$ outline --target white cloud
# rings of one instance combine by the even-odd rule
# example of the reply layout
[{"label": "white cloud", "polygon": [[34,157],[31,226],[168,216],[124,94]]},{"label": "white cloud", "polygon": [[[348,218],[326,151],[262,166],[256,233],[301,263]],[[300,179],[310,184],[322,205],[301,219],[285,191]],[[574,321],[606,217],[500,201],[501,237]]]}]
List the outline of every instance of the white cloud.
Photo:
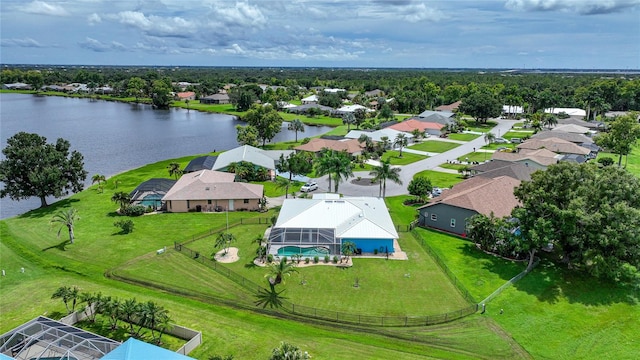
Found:
[{"label": "white cloud", "polygon": [[404,19],[412,23],[424,21],[439,21],[447,18],[444,13],[439,10],[432,8],[427,7],[424,3],[409,4],[404,11]]},{"label": "white cloud", "polygon": [[38,48],[45,47],[44,45],[33,39],[26,37],[28,38],[16,39],[2,39],[1,42],[2,46],[13,47],[25,47]]},{"label": "white cloud", "polygon": [[603,14],[613,13],[622,11],[626,9],[640,6],[640,0],[507,0],[505,6],[507,9],[519,11],[564,11],[575,12],[586,15]]},{"label": "white cloud", "polygon": [[36,0],[28,4],[21,8],[22,11],[33,14],[45,15],[58,16],[68,16],[69,14],[64,8],[58,5],[53,5],[43,1]]},{"label": "white cloud", "polygon": [[96,13],[92,13],[92,14],[88,16],[87,20],[90,25],[94,25],[100,23],[102,20],[100,16]]},{"label": "white cloud", "polygon": [[214,11],[216,15],[216,20],[223,23],[227,26],[252,27],[262,28],[267,22],[266,17],[258,7],[250,5],[244,2],[237,2],[233,7],[223,7],[221,3],[216,4]]},{"label": "white cloud", "polygon": [[181,17],[161,17],[153,15],[147,17],[144,13],[135,11],[124,11],[110,17],[121,23],[141,30],[148,35],[162,37],[189,37],[196,29],[196,24]]}]

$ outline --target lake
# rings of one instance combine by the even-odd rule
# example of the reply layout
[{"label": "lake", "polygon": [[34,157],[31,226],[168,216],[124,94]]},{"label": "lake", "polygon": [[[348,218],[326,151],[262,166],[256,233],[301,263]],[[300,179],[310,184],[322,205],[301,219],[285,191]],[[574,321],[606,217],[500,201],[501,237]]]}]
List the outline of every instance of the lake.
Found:
[{"label": "lake", "polygon": [[[230,149],[237,146],[235,126],[246,124],[229,115],[214,114],[182,109],[157,110],[148,105],[133,104],[96,100],[8,93],[1,93],[0,98],[0,144],[3,149],[8,138],[21,131],[36,133],[46,137],[48,143],[54,143],[59,136],[69,141],[72,149],[80,151],[84,156],[85,168],[88,172],[87,185],[91,183],[90,177],[98,173],[108,177],[132,169],[161,160]],[[20,214],[40,206],[39,198],[32,198],[18,202],[5,198],[0,200],[0,220]],[[317,126],[305,126],[305,132],[297,134],[299,138],[316,136],[330,131],[331,127]],[[286,129],[287,124],[283,122],[283,130],[271,142],[295,140],[295,133]],[[48,199],[50,204],[55,199]]]}]

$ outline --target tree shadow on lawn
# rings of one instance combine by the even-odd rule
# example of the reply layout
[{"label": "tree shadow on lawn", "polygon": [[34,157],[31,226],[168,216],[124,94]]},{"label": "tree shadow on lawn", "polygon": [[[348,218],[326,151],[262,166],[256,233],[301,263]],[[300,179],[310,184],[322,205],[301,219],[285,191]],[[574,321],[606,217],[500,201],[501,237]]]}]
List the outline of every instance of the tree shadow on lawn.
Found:
[{"label": "tree shadow on lawn", "polygon": [[51,215],[62,208],[68,207],[68,206],[80,201],[77,199],[63,199],[47,206],[38,208],[27,212],[18,216],[18,218],[25,219],[41,218],[46,216]]},{"label": "tree shadow on lawn", "polygon": [[55,245],[50,246],[42,249],[43,252],[53,249],[57,249],[61,251],[66,251],[66,246],[72,243],[68,240],[65,240]]},{"label": "tree shadow on lawn", "polygon": [[[622,303],[634,305],[640,303],[640,290],[627,286],[615,284],[609,281],[598,279],[578,270],[567,269],[543,256],[540,262],[531,272],[512,285],[516,289],[537,297],[539,301],[554,304],[565,298],[570,303],[577,303],[595,306]],[[497,275],[506,282],[526,269],[527,262],[512,261],[485,253],[478,249],[472,242],[464,245],[463,251],[464,255],[477,259],[483,263],[482,267],[488,271]]]},{"label": "tree shadow on lawn", "polygon": [[515,288],[537,297],[539,301],[553,304],[559,302],[561,298],[565,298],[569,303],[577,303],[592,306],[610,305],[617,303],[624,303],[632,305],[640,304],[640,291],[630,286],[613,283],[612,281],[599,279],[579,270],[562,268],[563,266],[554,263],[548,259],[542,259],[537,267],[514,285]]}]

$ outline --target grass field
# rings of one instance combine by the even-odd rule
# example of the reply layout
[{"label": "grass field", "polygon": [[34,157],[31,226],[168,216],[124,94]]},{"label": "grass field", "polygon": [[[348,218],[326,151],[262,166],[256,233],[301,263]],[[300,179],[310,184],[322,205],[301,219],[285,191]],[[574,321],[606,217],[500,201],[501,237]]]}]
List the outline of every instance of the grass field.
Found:
[{"label": "grass field", "polygon": [[427,140],[408,147],[411,149],[428,152],[441,153],[445,152],[460,146],[460,144],[442,141],[431,140]]},{"label": "grass field", "polygon": [[448,138],[453,140],[466,141],[471,141],[483,135],[464,133],[453,133],[448,135]]},{"label": "grass field", "polygon": [[[221,306],[217,299],[241,303],[251,302],[251,294],[184,255],[170,250],[174,241],[184,241],[194,234],[225,227],[226,214],[162,214],[133,218],[136,228],[132,234],[118,235],[113,223],[118,218],[110,198],[114,191],[130,191],[142,181],[152,177],[168,177],[167,164],[178,161],[184,167],[192,157],[160,162],[115,176],[108,181],[103,194],[95,186],[47,208],[35,210],[20,216],[0,221],[0,267],[6,270],[6,276],[0,277],[0,332],[5,332],[39,315],[61,317],[65,311],[62,301],[50,299],[54,289],[64,285],[77,285],[84,291],[145,301],[153,300],[169,310],[174,322],[203,332],[204,343],[189,355],[199,359],[231,354],[238,359],[268,358],[270,351],[282,341],[290,342],[309,352],[316,359],[510,359],[521,358],[562,359],[632,359],[637,357],[640,316],[638,291],[612,285],[551,264],[545,260],[529,274],[488,304],[487,312],[437,326],[409,328],[360,328],[338,324],[294,321],[279,314]],[[358,290],[367,295],[360,307],[363,311],[388,312],[381,305],[388,301],[391,309],[421,309],[421,313],[449,306],[448,302],[458,301],[451,284],[434,265],[419,243],[404,233],[399,241],[411,259],[403,262],[357,259],[354,268],[345,270],[323,267],[307,268],[287,281],[285,294],[298,302],[354,308]],[[525,265],[486,255],[462,239],[419,228],[417,233],[443,260],[474,298],[481,300],[523,269]],[[76,244],[67,244],[64,237],[59,240],[48,222],[54,212],[70,206],[77,208],[81,217],[76,226]],[[104,277],[105,271],[117,267],[116,273],[136,276],[183,293],[201,293],[200,297],[179,296],[166,291],[138,286]],[[402,205],[403,196],[386,199],[395,224],[406,224],[415,218],[415,207]],[[245,267],[256,245],[237,244],[241,249],[241,261],[231,265],[257,282],[265,281],[263,269]],[[447,187],[462,180],[458,175],[426,171],[419,173],[430,178],[434,186]],[[638,145],[629,157],[627,169],[637,174],[640,170],[640,149]],[[237,231],[245,243],[265,228],[253,225]],[[235,223],[242,217],[271,217],[273,212],[263,213],[229,213],[230,222]],[[204,256],[211,253],[210,238],[192,243],[202,247]],[[360,291],[351,286],[356,275],[362,278]],[[158,256],[154,251],[164,246],[170,249]],[[302,274],[308,285],[299,284]],[[328,287],[328,294],[316,295]],[[333,270],[330,278],[322,276]]]},{"label": "grass field", "polygon": [[[640,177],[640,144],[636,145],[631,153],[628,157],[623,156],[622,161],[622,166],[626,166],[627,171],[639,177]],[[614,159],[614,163],[616,164],[618,163],[619,155],[605,152],[601,152],[598,154],[598,158],[605,157],[610,157]]]},{"label": "grass field", "polygon": [[[637,290],[612,285],[576,272],[572,272],[544,260],[533,271],[501,294],[488,305],[486,315],[504,327],[534,358],[551,359],[631,359],[637,356],[637,335],[640,331],[639,294]],[[491,292],[524,269],[527,265],[494,257],[479,251],[470,242],[432,231],[419,229],[419,234],[446,262],[448,266],[478,301],[488,296]],[[500,315],[500,309],[504,309],[504,313]]]},{"label": "grass field", "polygon": [[491,153],[481,152],[472,152],[461,156],[457,158],[458,161],[463,162],[483,162],[483,161],[491,159]]},{"label": "grass field", "polygon": [[449,188],[454,185],[464,180],[460,175],[434,171],[432,170],[426,170],[415,174],[414,178],[418,176],[424,176],[430,179],[431,183],[434,187]]},{"label": "grass field", "polygon": [[[83,291],[96,292],[141,301],[154,300],[169,310],[176,323],[203,331],[206,342],[190,355],[204,359],[215,354],[233,354],[238,358],[266,358],[270,350],[282,340],[291,342],[310,352],[318,359],[357,358],[385,359],[395,357],[404,359],[445,358],[490,358],[498,353],[510,358],[519,356],[518,346],[492,329],[497,325],[478,319],[468,319],[461,323],[425,329],[369,329],[365,332],[342,325],[338,327],[308,324],[273,317],[251,311],[226,308],[214,305],[219,297],[234,302],[251,302],[252,295],[226,279],[220,278],[184,255],[171,251],[172,242],[186,240],[194,234],[225,226],[225,214],[165,214],[144,216],[133,219],[136,225],[134,233],[119,236],[114,226],[116,205],[109,200],[118,179],[118,190],[129,191],[140,182],[151,177],[167,177],[167,164],[176,161],[185,166],[191,157],[157,163],[110,178],[102,194],[93,187],[44,209],[40,209],[0,222],[0,263],[8,275],[0,279],[0,331],[6,331],[38,315],[44,314],[55,318],[63,315],[64,307],[61,301],[49,299],[54,290],[61,285],[78,285]],[[464,302],[415,241],[402,236],[401,243],[412,256],[412,260],[403,262],[357,259],[355,268],[340,272],[334,268],[309,268],[303,273],[308,282],[302,287],[293,277],[287,285],[289,297],[303,302],[331,307],[330,301],[342,306],[342,293],[353,290],[352,283],[354,276],[362,277],[360,295],[365,295],[359,310],[383,313],[389,311],[406,314],[407,308],[423,314],[440,309],[451,309]],[[64,238],[58,239],[48,224],[51,215],[60,209],[71,206],[78,208],[81,218],[76,225],[76,244],[67,244]],[[205,292],[199,301],[109,279],[103,276],[106,270],[117,267],[116,274],[132,274],[180,292]],[[405,207],[395,200],[394,218],[409,216],[415,218],[415,208]],[[262,269],[243,268],[247,261],[238,262],[239,271],[247,271],[257,281],[264,281]],[[270,213],[231,213],[228,220],[233,223],[241,217],[254,216],[270,217]],[[327,270],[334,271],[336,283],[347,289],[332,288],[331,278],[325,276]],[[331,289],[320,302],[313,293],[319,289]],[[387,310],[378,300],[383,295],[391,301]],[[249,226],[247,238],[251,238],[264,229],[251,230]],[[169,251],[162,255],[156,255],[155,250],[167,246]],[[354,309],[356,300],[352,298],[345,305]],[[246,252],[250,255],[254,250],[249,243]],[[405,279],[404,274],[410,272],[417,275]],[[411,297],[396,296],[408,292]],[[205,244],[205,255],[210,252]]]},{"label": "grass field", "polygon": [[385,161],[389,160],[391,165],[405,165],[422,160],[427,158],[427,156],[410,153],[403,151],[402,153],[402,157],[398,156],[400,155],[398,150],[388,150],[381,156],[381,160]]}]

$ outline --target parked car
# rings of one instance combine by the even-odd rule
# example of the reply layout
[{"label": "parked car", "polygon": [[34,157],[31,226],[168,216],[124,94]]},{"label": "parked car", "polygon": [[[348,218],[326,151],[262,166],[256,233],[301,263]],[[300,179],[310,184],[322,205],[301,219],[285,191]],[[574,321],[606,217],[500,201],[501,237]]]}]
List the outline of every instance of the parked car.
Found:
[{"label": "parked car", "polygon": [[519,144],[523,141],[522,140],[521,138],[513,137],[515,138],[511,138],[510,142],[515,144]]},{"label": "parked car", "polygon": [[309,192],[314,191],[318,189],[318,186],[316,182],[308,182],[301,187],[300,191],[303,192]]},{"label": "parked car", "polygon": [[509,140],[506,139],[501,137],[496,137],[493,142],[499,144],[505,144],[509,143]]},{"label": "parked car", "polygon": [[441,195],[443,190],[438,187],[434,187],[431,193],[432,197],[436,197]]}]

